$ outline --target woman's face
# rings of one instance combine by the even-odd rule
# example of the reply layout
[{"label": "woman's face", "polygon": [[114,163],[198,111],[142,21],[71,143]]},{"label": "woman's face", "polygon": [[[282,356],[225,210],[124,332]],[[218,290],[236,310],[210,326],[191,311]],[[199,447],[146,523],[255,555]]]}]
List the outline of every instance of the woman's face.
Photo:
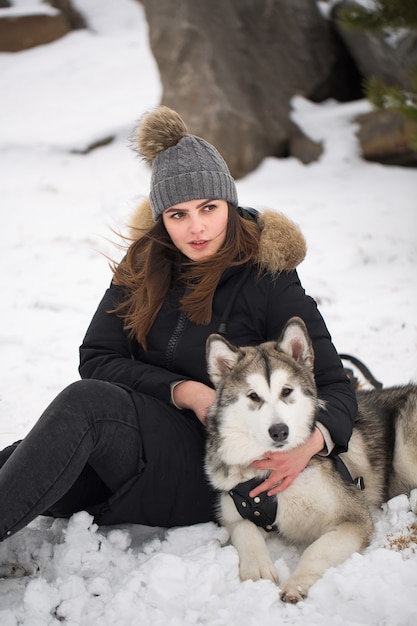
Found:
[{"label": "woman's face", "polygon": [[209,200],[193,200],[180,203],[165,210],[162,215],[164,225],[174,245],[187,257],[193,261],[205,260],[213,256],[222,245],[225,239],[228,220],[228,203],[224,200]]}]

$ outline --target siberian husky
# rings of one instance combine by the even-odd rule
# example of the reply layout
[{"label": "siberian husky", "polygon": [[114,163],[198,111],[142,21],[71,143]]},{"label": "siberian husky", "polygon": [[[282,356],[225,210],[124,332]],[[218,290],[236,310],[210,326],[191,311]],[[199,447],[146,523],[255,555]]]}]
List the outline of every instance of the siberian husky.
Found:
[{"label": "siberian husky", "polygon": [[[262,457],[266,451],[288,450],[299,445],[309,437],[313,430],[317,413],[321,405],[314,382],[312,345],[304,322],[295,316],[289,320],[280,338],[275,342],[268,342],[255,347],[234,347],[219,335],[211,335],[207,341],[207,361],[209,374],[218,396],[207,417],[207,436],[206,473],[213,487],[220,492],[219,522],[227,528],[232,543],[238,551],[241,580],[263,578],[278,582],[278,577],[265,541],[269,531],[277,531],[283,538],[296,545],[306,547],[294,572],[281,588],[281,599],[294,604],[306,596],[310,587],[332,566],[336,566],[355,552],[362,552],[370,542],[373,532],[372,511],[388,498],[417,488],[417,385],[357,392],[359,408],[348,451],[335,459],[316,455],[288,488],[274,496],[263,494],[252,500],[248,492],[267,474],[250,466],[253,461]],[[347,478],[337,467],[347,471]]]}]

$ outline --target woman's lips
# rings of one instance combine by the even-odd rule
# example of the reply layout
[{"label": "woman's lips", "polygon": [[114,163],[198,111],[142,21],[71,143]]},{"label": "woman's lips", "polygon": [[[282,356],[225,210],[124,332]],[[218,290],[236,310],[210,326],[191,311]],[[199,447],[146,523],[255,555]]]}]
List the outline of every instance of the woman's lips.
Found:
[{"label": "woman's lips", "polygon": [[188,244],[195,250],[201,250],[206,248],[209,242],[210,241],[204,240],[195,240],[197,241],[192,241]]}]

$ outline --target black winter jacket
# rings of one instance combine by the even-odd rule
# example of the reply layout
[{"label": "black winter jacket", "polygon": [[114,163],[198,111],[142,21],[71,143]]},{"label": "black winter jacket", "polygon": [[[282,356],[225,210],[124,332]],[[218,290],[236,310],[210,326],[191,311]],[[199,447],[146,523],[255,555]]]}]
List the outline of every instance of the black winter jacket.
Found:
[{"label": "black winter jacket", "polygon": [[[257,263],[242,267],[231,267],[225,271],[214,296],[212,322],[207,326],[196,326],[179,309],[179,294],[171,293],[160,311],[148,336],[148,347],[146,351],[135,341],[129,339],[123,328],[123,319],[109,312],[123,296],[122,288],[112,285],[105,294],[92,320],[80,349],[80,373],[83,378],[94,378],[121,384],[141,394],[158,399],[171,408],[171,385],[179,380],[192,379],[210,385],[205,362],[205,347],[208,334],[226,329],[225,336],[234,345],[253,345],[278,338],[287,320],[294,315],[303,318],[311,337],[315,354],[315,376],[320,398],[326,402],[327,408],[321,412],[318,419],[328,430],[335,444],[334,453],[344,452],[347,448],[357,407],[354,391],[345,373],[328,331],[313,299],[305,294],[294,266],[304,257],[304,240],[297,227],[280,214],[265,211],[259,219],[261,230],[262,271],[259,277]],[[143,214],[138,220],[143,223]]]}]

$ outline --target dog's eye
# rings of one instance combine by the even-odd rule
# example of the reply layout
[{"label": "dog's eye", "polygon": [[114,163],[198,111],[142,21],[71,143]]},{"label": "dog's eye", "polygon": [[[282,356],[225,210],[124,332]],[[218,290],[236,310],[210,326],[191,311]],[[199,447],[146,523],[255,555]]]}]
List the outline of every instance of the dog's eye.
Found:
[{"label": "dog's eye", "polygon": [[260,402],[261,399],[260,398],[256,392],[252,391],[248,393],[247,397],[254,402]]},{"label": "dog's eye", "polygon": [[286,398],[290,396],[293,390],[291,387],[284,387],[281,392],[281,396],[284,398]]}]

